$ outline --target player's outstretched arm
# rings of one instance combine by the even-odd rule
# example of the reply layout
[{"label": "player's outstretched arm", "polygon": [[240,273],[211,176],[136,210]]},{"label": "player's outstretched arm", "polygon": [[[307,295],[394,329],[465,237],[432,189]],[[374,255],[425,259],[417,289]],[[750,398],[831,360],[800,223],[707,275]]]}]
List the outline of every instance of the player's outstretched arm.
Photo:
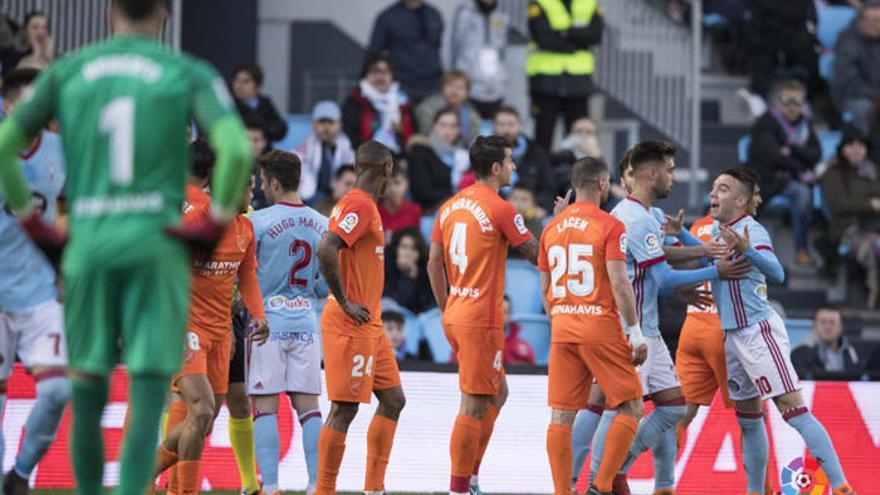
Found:
[{"label": "player's outstretched arm", "polygon": [[31,194],[17,160],[17,154],[27,142],[23,128],[13,118],[7,118],[0,125],[0,189],[4,194],[7,202],[12,211],[20,213],[29,208]]},{"label": "player's outstretched arm", "polygon": [[538,252],[539,246],[537,239],[531,236],[529,239],[518,246],[514,249],[525,259],[534,265],[537,265]]},{"label": "player's outstretched arm", "polygon": [[326,281],[331,294],[346,314],[360,325],[370,321],[370,313],[368,309],[347,299],[340,276],[338,261],[338,251],[345,246],[344,242],[336,233],[328,232],[321,240],[317,252],[320,270]]},{"label": "player's outstretched arm", "polygon": [[448,293],[448,286],[444,270],[445,260],[443,248],[442,244],[432,241],[430,245],[428,261],[426,267],[432,291],[441,311],[445,311]]},{"label": "player's outstretched arm", "polygon": [[637,365],[643,363],[647,356],[647,348],[642,335],[637,315],[634,292],[627,275],[626,262],[622,260],[607,260],[606,266],[615,302],[626,326],[631,345],[633,349],[633,363]]}]

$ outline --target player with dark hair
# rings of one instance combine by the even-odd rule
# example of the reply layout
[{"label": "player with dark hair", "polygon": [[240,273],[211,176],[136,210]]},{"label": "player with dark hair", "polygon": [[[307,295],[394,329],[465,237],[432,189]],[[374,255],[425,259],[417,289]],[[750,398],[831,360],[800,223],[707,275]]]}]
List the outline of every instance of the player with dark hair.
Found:
[{"label": "player with dark hair", "polygon": [[[242,126],[222,79],[208,64],[170,50],[156,41],[168,14],[161,0],[111,0],[107,15],[115,36],[55,61],[35,82],[34,89],[0,126],[0,184],[11,210],[17,213],[28,234],[46,249],[59,249],[65,238],[31,209],[30,193],[14,157],[53,117],[59,120],[67,170],[66,194],[70,205],[70,241],[65,248],[62,269],[65,291],[65,316],[73,408],[70,451],[79,494],[100,493],[105,462],[100,418],[108,398],[109,373],[121,358],[130,375],[130,421],[121,451],[119,494],[142,494],[153,472],[153,450],[144,446],[154,445],[165,392],[170,377],[180,369],[189,296],[189,255],[186,244],[212,245],[219,239],[225,225],[235,217],[250,168],[250,155]],[[179,225],[184,194],[185,173],[180,169],[187,157],[186,126],[195,118],[217,153],[211,212],[192,224]]]},{"label": "player with dark hair", "polygon": [[380,402],[367,431],[367,459],[364,491],[368,493],[384,493],[384,479],[399,415],[406,402],[394,353],[383,330],[380,301],[384,286],[384,235],[376,201],[382,194],[392,171],[393,161],[390,149],[375,141],[368,141],[357,148],[355,168],[357,179],[355,187],[339,200],[331,212],[327,234],[321,241],[317,251],[321,272],[329,287],[330,295],[322,316],[321,326],[327,393],[332,404],[319,439],[319,470],[317,494],[335,494],[336,480],[345,448],[346,434],[360,403],[369,403],[373,393]]},{"label": "player with dark hair", "polygon": [[504,322],[503,309],[504,283],[508,246],[512,246],[524,258],[534,264],[537,260],[537,241],[526,228],[523,217],[499,195],[500,188],[509,184],[516,167],[512,159],[510,144],[500,136],[476,137],[469,150],[471,166],[476,176],[476,184],[463,189],[441,206],[432,234],[427,269],[433,292],[443,316],[444,330],[459,363],[461,403],[450,440],[451,470],[450,493],[479,492],[478,477],[479,465],[491,437],[495,421],[507,397],[508,389],[503,368]]}]

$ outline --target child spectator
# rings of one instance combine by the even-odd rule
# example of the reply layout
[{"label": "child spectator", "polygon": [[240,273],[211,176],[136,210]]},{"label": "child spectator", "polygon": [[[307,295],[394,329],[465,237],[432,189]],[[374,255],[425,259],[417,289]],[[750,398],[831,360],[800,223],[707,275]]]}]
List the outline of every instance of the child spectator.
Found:
[{"label": "child spectator", "polygon": [[337,169],[332,186],[330,195],[326,195],[319,199],[313,206],[317,211],[326,216],[329,216],[337,201],[354,187],[356,182],[357,176],[352,165],[343,165]]},{"label": "child spectator", "polygon": [[531,190],[522,185],[515,185],[507,199],[523,217],[527,228],[536,238],[540,238],[543,228],[543,221],[547,216],[547,211],[536,205],[534,194]]},{"label": "child spectator", "polygon": [[407,176],[399,164],[395,164],[392,175],[387,184],[384,195],[377,205],[386,237],[386,245],[390,242],[392,235],[396,232],[407,227],[420,228],[422,210],[420,206],[407,198],[409,183]]},{"label": "child spectator", "polygon": [[238,110],[245,117],[249,114],[259,115],[263,122],[265,134],[268,140],[273,142],[283,139],[287,132],[287,124],[280,116],[274,104],[269,97],[258,93],[263,81],[263,71],[257,63],[243,63],[236,68],[233,77],[232,88]]},{"label": "child spectator", "polygon": [[432,308],[436,305],[426,270],[427,254],[427,248],[419,230],[412,227],[408,227],[394,233],[390,245],[386,248],[385,261],[385,283],[383,296],[392,299],[401,306],[415,313],[420,313]]},{"label": "child spectator", "polygon": [[535,357],[534,352],[529,343],[519,337],[520,327],[518,323],[511,321],[512,308],[509,297],[505,294],[503,303],[504,319],[504,330],[505,338],[503,356],[503,361],[505,365],[523,364],[535,364]]},{"label": "child spectator", "polygon": [[406,352],[405,340],[403,332],[405,321],[404,317],[401,313],[391,310],[384,310],[381,315],[384,333],[389,341],[394,352],[396,360],[399,362],[414,358],[414,356]]}]

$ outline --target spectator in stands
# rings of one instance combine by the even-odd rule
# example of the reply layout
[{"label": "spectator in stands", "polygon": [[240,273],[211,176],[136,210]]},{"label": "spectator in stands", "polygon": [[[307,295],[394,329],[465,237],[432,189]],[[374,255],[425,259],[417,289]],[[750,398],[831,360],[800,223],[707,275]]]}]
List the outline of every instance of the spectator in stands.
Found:
[{"label": "spectator in stands", "polygon": [[400,0],[380,13],[375,22],[367,52],[371,56],[387,53],[402,87],[415,105],[436,90],[441,71],[439,53],[443,28],[443,20],[438,10],[423,0]]},{"label": "spectator in stands", "polygon": [[415,313],[420,313],[436,306],[436,302],[431,291],[430,284],[426,271],[427,253],[425,242],[417,228],[407,227],[396,232],[392,238],[391,244],[386,248],[385,263],[385,283],[383,297],[391,298],[401,306]]},{"label": "spectator in stands", "polygon": [[26,15],[23,27],[18,30],[12,44],[0,53],[0,63],[2,63],[2,75],[4,76],[20,65],[31,68],[40,69],[46,68],[55,57],[55,50],[54,41],[50,33],[50,23],[45,13],[41,11],[32,11]]},{"label": "spectator in stands", "polygon": [[878,270],[880,252],[877,248],[880,242],[880,177],[877,166],[867,158],[867,144],[863,135],[856,129],[850,129],[845,132],[835,157],[830,160],[829,166],[821,178],[821,185],[824,197],[831,215],[829,228],[832,241],[837,244],[843,244],[849,247],[851,253],[866,272],[865,282],[868,290],[867,306],[873,310],[876,306],[880,289],[880,274]]},{"label": "spectator in stands", "polygon": [[497,0],[464,0],[457,8],[444,32],[441,54],[441,59],[446,70],[457,69],[464,71],[470,78],[472,85],[470,93],[471,101],[479,114],[485,118],[492,117],[500,107],[506,92],[507,75],[503,60],[510,22],[507,14],[499,10]]},{"label": "spectator in stands", "polygon": [[[547,211],[537,205],[535,199],[533,191],[521,184],[516,184],[512,189],[507,199],[523,217],[526,227],[536,239],[540,238],[543,228],[543,221],[547,216]],[[511,248],[511,253],[516,253],[516,250]]]},{"label": "spectator in stands", "polygon": [[401,155],[409,139],[414,132],[410,103],[407,95],[394,80],[394,74],[389,58],[384,55],[375,55],[367,58],[361,72],[361,81],[345,101],[342,108],[343,128],[356,150],[364,141],[375,140],[385,145],[396,155]]},{"label": "spectator in stands", "polygon": [[287,132],[287,123],[279,114],[274,104],[269,97],[258,93],[262,85],[264,76],[261,67],[255,63],[244,63],[237,67],[233,75],[232,90],[238,110],[245,117],[249,114],[256,114],[262,119],[266,137],[269,141],[274,142],[283,139]]},{"label": "spectator in stands", "polygon": [[395,164],[392,172],[392,176],[388,181],[384,195],[377,205],[379,213],[382,219],[382,223],[386,238],[385,244],[389,243],[394,233],[405,228],[410,227],[418,229],[420,225],[422,210],[420,206],[407,198],[409,182],[405,172],[399,164]]},{"label": "spectator in stands", "polygon": [[[505,365],[525,364],[535,364],[535,357],[534,352],[530,344],[519,337],[520,327],[519,323],[513,322],[511,318],[512,311],[510,298],[506,294],[503,301],[504,321],[504,333],[505,337],[503,357],[503,361]],[[549,333],[547,337],[549,340]]]},{"label": "spectator in stands", "polygon": [[312,207],[325,216],[329,216],[337,201],[354,187],[356,182],[357,177],[353,165],[342,165],[336,171],[331,189],[331,194],[325,195],[316,201]]},{"label": "spectator in stands", "polygon": [[842,111],[851,113],[855,125],[863,132],[868,132],[874,100],[880,91],[880,27],[880,0],[866,0],[858,16],[850,26],[839,35],[835,49],[833,77],[831,82],[833,94],[837,103]]},{"label": "spectator in stands", "polygon": [[593,48],[600,43],[605,25],[597,2],[584,0],[533,0],[528,7],[528,22],[531,38],[526,68],[529,80],[532,114],[535,121],[535,136],[538,143],[546,150],[551,149],[557,117],[563,115],[566,129],[570,129],[575,120],[588,114],[588,98],[592,91],[592,77],[595,66]]},{"label": "spectator in stands", "polygon": [[540,144],[528,138],[523,132],[522,124],[519,114],[514,108],[505,106],[496,113],[493,123],[493,130],[495,134],[503,137],[511,144],[513,159],[516,167],[514,184],[520,184],[534,192],[537,204],[546,210],[551,212],[556,194],[556,189],[551,172],[550,156]]},{"label": "spectator in stands", "polygon": [[415,356],[406,352],[406,345],[404,334],[405,319],[402,313],[392,310],[384,310],[381,315],[384,332],[394,352],[396,360],[399,362],[415,358]]},{"label": "spectator in stands", "polygon": [[863,368],[863,360],[856,349],[843,334],[844,330],[841,313],[839,309],[829,306],[819,307],[814,315],[813,332],[808,343],[801,345],[794,349],[791,356],[792,363],[801,379],[814,379],[823,373],[860,373]]},{"label": "spectator in stands", "polygon": [[[256,160],[271,149],[270,143],[266,137],[264,125],[262,118],[257,113],[246,113],[243,119],[245,130],[251,145],[252,154]],[[254,209],[259,209],[269,206],[261,185],[260,174],[254,174],[255,178],[255,185],[253,189],[253,197],[251,203]]]},{"label": "spectator in stands", "polygon": [[558,150],[550,156],[553,166],[553,174],[554,182],[560,187],[556,190],[556,195],[564,196],[568,189],[570,182],[570,175],[571,167],[576,160],[586,157],[601,158],[602,154],[598,139],[598,131],[596,123],[587,116],[576,120],[569,130],[569,134],[563,140]]},{"label": "spectator in stands", "polygon": [[816,180],[814,168],[821,157],[821,148],[809,117],[805,113],[806,87],[798,80],[785,80],[778,84],[772,94],[772,108],[754,123],[750,132],[751,140],[748,152],[749,165],[754,168],[761,178],[761,187],[766,198],[772,198],[777,195],[785,196],[791,202],[790,213],[796,250],[795,263],[806,267],[815,263],[808,249],[808,235],[812,211],[812,185]]},{"label": "spectator in stands", "polygon": [[332,101],[322,101],[316,104],[312,112],[312,122],[313,132],[308,135],[303,143],[295,150],[302,162],[302,177],[300,183],[299,192],[304,201],[310,202],[331,192],[333,175],[340,166],[355,163],[355,152],[348,137],[341,130],[341,111],[338,105]]},{"label": "spectator in stands", "polygon": [[455,69],[444,73],[441,82],[441,92],[428,97],[419,104],[415,112],[417,127],[423,130],[429,129],[437,112],[447,107],[459,111],[460,133],[459,145],[468,147],[475,137],[479,134],[482,117],[468,100],[471,82],[467,74],[460,70]]},{"label": "spectator in stands", "polygon": [[408,172],[413,200],[427,212],[432,212],[458,189],[462,176],[469,167],[469,158],[466,150],[457,145],[459,141],[459,112],[449,107],[439,111],[434,117],[430,135],[427,140],[423,139],[415,141],[408,154]]}]

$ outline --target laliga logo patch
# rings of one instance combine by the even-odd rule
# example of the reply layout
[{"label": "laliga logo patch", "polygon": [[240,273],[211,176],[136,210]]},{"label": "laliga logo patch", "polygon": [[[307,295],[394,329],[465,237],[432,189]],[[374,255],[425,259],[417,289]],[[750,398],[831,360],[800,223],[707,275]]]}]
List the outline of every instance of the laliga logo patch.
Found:
[{"label": "laliga logo patch", "polygon": [[357,225],[359,221],[359,216],[355,213],[348,213],[339,224],[340,228],[345,232],[350,234],[354,229]]},{"label": "laliga logo patch", "polygon": [[784,495],[827,495],[830,491],[830,487],[829,480],[819,464],[814,458],[808,456],[804,458],[799,457],[794,459],[783,468],[781,474],[781,479],[782,491]]},{"label": "laliga logo patch", "polygon": [[528,231],[525,225],[524,220],[521,214],[516,214],[514,218],[514,223],[516,227],[520,234],[526,234]]},{"label": "laliga logo patch", "polygon": [[657,237],[654,233],[650,233],[645,236],[644,242],[647,249],[649,253],[653,254],[657,253],[661,250],[659,241]]},{"label": "laliga logo patch", "polygon": [[626,234],[622,234],[619,241],[620,249],[621,253],[626,253],[628,245],[628,240]]}]

